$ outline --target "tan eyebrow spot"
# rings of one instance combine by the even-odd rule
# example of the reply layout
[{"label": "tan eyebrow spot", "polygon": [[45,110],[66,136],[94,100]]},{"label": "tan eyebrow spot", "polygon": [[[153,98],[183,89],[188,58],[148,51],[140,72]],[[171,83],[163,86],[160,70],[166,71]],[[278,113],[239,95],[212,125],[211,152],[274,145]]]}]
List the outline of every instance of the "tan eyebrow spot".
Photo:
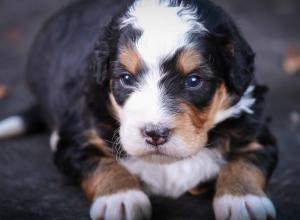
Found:
[{"label": "tan eyebrow spot", "polygon": [[202,61],[202,58],[200,54],[195,49],[191,48],[190,49],[186,49],[183,51],[182,51],[177,60],[177,67],[182,74],[186,75],[188,74],[197,68],[198,68]]},{"label": "tan eyebrow spot", "polygon": [[143,67],[143,63],[141,58],[137,51],[130,47],[123,47],[120,49],[119,60],[120,58],[120,63],[132,74],[136,75]]}]

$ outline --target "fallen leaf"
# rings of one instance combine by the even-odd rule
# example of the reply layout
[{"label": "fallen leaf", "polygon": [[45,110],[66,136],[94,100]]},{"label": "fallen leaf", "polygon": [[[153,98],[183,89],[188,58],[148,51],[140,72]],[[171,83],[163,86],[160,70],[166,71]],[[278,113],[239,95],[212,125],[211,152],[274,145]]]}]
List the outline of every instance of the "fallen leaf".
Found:
[{"label": "fallen leaf", "polygon": [[296,112],[291,112],[290,115],[290,119],[291,123],[295,125],[299,125],[300,123],[300,113]]},{"label": "fallen leaf", "polygon": [[11,42],[16,42],[21,41],[19,40],[23,37],[23,33],[21,29],[22,28],[16,27],[12,27],[10,28],[7,30],[6,30],[5,34],[7,39]]},{"label": "fallen leaf", "polygon": [[300,51],[299,47],[295,46],[290,46],[287,51],[286,54],[284,61],[284,71],[289,75],[293,75],[300,74]]},{"label": "fallen leaf", "polygon": [[6,98],[8,96],[9,92],[9,91],[8,87],[4,85],[0,85],[0,100]]}]

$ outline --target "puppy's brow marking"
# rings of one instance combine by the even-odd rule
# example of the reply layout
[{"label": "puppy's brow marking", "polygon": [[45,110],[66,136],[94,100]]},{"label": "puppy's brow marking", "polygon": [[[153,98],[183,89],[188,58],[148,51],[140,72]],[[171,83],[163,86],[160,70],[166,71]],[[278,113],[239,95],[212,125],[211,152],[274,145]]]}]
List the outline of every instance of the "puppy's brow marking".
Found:
[{"label": "puppy's brow marking", "polygon": [[143,63],[141,58],[137,51],[130,47],[124,47],[120,49],[120,53],[119,56],[121,64],[131,73],[135,75],[142,69]]},{"label": "puppy's brow marking", "polygon": [[193,49],[189,48],[191,49],[186,49],[181,52],[177,60],[177,67],[182,74],[186,75],[190,73],[194,70],[200,66],[202,58],[200,54],[194,49]]}]

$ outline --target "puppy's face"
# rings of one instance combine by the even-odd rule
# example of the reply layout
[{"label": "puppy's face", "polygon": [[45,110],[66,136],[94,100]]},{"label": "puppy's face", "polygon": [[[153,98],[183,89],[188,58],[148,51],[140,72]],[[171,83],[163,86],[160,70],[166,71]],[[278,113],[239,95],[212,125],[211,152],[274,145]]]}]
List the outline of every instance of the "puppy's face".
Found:
[{"label": "puppy's face", "polygon": [[[150,5],[149,1],[143,1],[149,4],[143,12],[145,5],[137,6],[126,18],[120,26],[120,34],[115,57],[112,63],[110,86],[110,99],[113,111],[120,123],[120,141],[125,151],[130,155],[151,161],[169,162],[179,160],[194,155],[206,146],[209,132],[216,124],[221,113],[230,107],[230,102],[223,77],[229,70],[223,56],[224,51],[212,43],[206,36],[207,31],[203,25],[195,20],[185,18],[185,16],[192,16],[192,14],[178,14],[182,8]],[[156,12],[157,17],[150,16],[152,10]]]},{"label": "puppy's face", "polygon": [[126,46],[120,49],[117,66],[114,72],[115,74],[111,82],[112,89],[112,93],[110,97],[113,104],[113,108],[120,122],[120,136],[122,145],[128,154],[153,159],[161,157],[165,159],[176,159],[188,157],[194,154],[204,147],[207,141],[207,133],[215,124],[216,116],[218,112],[226,108],[226,99],[227,95],[225,87],[218,79],[211,68],[206,63],[205,59],[198,48],[181,48],[170,58],[162,59],[157,66],[148,66],[141,56],[135,48]]}]

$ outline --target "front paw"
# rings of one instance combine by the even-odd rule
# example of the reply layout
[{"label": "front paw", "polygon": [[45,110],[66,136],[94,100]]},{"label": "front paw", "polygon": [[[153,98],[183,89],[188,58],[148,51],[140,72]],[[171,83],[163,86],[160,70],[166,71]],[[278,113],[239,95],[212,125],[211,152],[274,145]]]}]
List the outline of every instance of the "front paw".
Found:
[{"label": "front paw", "polygon": [[266,197],[262,197],[253,195],[239,196],[227,195],[223,195],[225,196],[215,198],[213,203],[215,215],[217,220],[259,220],[276,219],[276,212],[274,207],[271,201]]},{"label": "front paw", "polygon": [[109,195],[98,197],[94,202],[91,207],[90,214],[92,220],[130,220],[151,219],[151,206],[150,201],[147,195],[141,191],[137,190],[131,190],[129,191],[121,192]]}]

